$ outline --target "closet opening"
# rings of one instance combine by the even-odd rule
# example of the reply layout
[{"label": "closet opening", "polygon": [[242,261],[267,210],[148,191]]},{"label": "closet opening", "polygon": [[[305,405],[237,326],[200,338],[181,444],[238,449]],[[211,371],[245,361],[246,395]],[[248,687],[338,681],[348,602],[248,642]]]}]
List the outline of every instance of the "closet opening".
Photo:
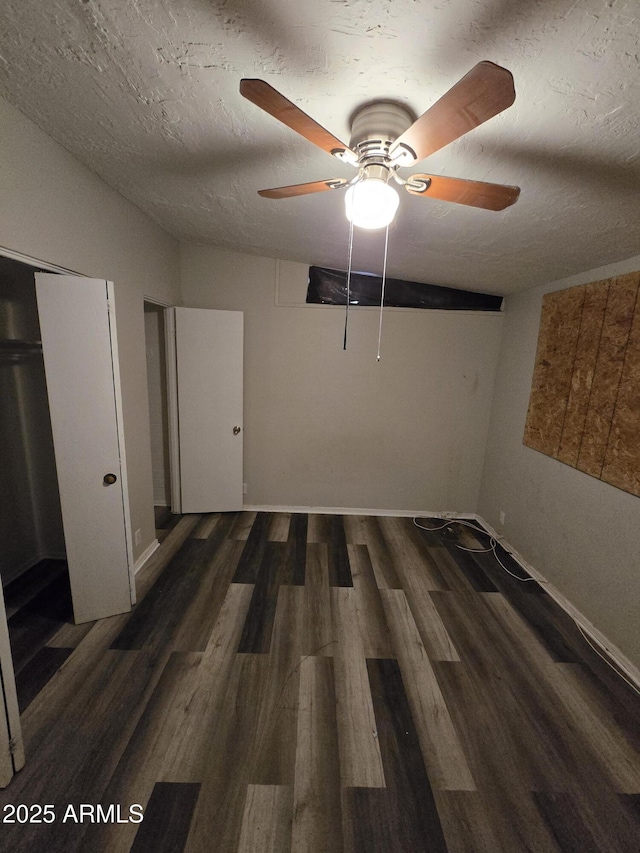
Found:
[{"label": "closet opening", "polygon": [[5,600],[19,707],[21,713],[71,652],[72,648],[61,648],[55,637],[66,624],[73,625],[73,613],[55,457],[41,343],[34,274],[38,269],[7,257],[0,257],[0,440],[3,450],[3,475],[0,487],[0,574]]}]

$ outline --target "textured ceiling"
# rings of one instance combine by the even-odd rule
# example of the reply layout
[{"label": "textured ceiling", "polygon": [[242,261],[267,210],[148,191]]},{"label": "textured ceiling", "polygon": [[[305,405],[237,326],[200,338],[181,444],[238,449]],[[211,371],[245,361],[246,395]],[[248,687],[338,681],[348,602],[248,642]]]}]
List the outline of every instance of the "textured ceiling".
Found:
[{"label": "textured ceiling", "polygon": [[[358,106],[377,97],[402,101],[419,115],[480,60],[487,59],[509,68],[515,77],[516,105],[403,174],[419,171],[521,186],[518,204],[498,214],[402,193],[400,211],[389,235],[389,274],[410,279],[505,294],[640,253],[640,157],[638,134],[640,111],[640,6],[634,0],[233,0],[3,0],[0,12],[0,93],[179,240],[340,268],[346,267],[348,231],[342,194],[337,191],[278,201],[259,198],[257,189],[354,174],[351,168],[321,151],[238,95],[241,77],[262,77],[334,134],[349,142],[349,117]],[[375,273],[382,263],[382,238],[356,231],[353,266]]]}]

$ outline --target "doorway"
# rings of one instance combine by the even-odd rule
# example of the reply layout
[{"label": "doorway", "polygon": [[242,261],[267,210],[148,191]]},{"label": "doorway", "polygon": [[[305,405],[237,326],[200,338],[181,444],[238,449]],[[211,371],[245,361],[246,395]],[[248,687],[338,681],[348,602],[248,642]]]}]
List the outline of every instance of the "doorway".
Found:
[{"label": "doorway", "polygon": [[3,484],[0,497],[2,511],[0,515],[0,573],[4,586],[35,564],[40,559],[65,557],[65,548],[59,492],[35,290],[34,269],[11,259],[0,257],[0,397],[1,401],[0,436],[5,456]]},{"label": "doorway", "polygon": [[151,452],[153,484],[153,495],[156,535],[157,540],[161,542],[178,518],[171,514],[172,501],[167,371],[165,306],[150,300],[144,300],[145,339]]},{"label": "doorway", "polygon": [[[0,787],[5,786],[25,762],[19,715],[73,650],[73,642],[62,642],[60,635],[88,631],[94,619],[129,611],[135,600],[130,519],[122,420],[113,283],[100,279],[91,279],[0,249],[0,387],[0,435],[7,460],[0,489],[0,573],[8,591],[9,618],[0,594],[0,761]],[[18,631],[10,641],[11,620],[18,622]],[[22,668],[26,674],[26,693],[20,686]]]}]

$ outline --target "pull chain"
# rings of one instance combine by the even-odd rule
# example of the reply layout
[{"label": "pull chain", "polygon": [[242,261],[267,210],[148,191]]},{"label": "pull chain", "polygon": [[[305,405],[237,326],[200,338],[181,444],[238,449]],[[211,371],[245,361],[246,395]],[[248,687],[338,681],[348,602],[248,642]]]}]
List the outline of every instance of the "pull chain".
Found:
[{"label": "pull chain", "polygon": [[387,257],[389,228],[388,224],[386,227],[383,268],[380,309],[379,328],[377,360],[379,363],[381,356],[381,339],[382,329],[383,311],[385,290],[386,278]]},{"label": "pull chain", "polygon": [[346,297],[346,305],[344,331],[343,350],[346,350],[347,346],[347,335],[349,311],[350,295],[350,282],[352,266],[353,233],[354,230],[353,220],[350,221],[349,238],[348,266]]}]

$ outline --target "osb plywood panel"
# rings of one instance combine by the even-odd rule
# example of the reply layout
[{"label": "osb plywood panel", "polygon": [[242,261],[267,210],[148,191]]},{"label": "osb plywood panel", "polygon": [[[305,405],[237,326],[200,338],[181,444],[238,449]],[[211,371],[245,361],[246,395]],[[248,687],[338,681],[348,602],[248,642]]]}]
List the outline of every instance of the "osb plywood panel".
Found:
[{"label": "osb plywood panel", "polygon": [[638,298],[640,271],[608,280],[548,294],[544,297],[533,380],[523,444],[640,497],[640,307]]},{"label": "osb plywood panel", "polygon": [[565,415],[570,388],[584,302],[584,288],[574,289],[548,294],[544,297],[537,351],[528,415],[525,430],[525,444],[550,456],[557,457],[561,441]]},{"label": "osb plywood panel", "polygon": [[640,496],[640,299],[634,314],[629,338],[627,344],[623,369],[601,478],[608,483]]},{"label": "osb plywood panel", "polygon": [[580,450],[581,438],[586,420],[598,352],[598,348],[592,343],[599,340],[604,320],[608,293],[608,282],[598,282],[584,287],[584,299],[577,345],[571,378],[570,389],[564,419],[558,459],[576,468]]}]

